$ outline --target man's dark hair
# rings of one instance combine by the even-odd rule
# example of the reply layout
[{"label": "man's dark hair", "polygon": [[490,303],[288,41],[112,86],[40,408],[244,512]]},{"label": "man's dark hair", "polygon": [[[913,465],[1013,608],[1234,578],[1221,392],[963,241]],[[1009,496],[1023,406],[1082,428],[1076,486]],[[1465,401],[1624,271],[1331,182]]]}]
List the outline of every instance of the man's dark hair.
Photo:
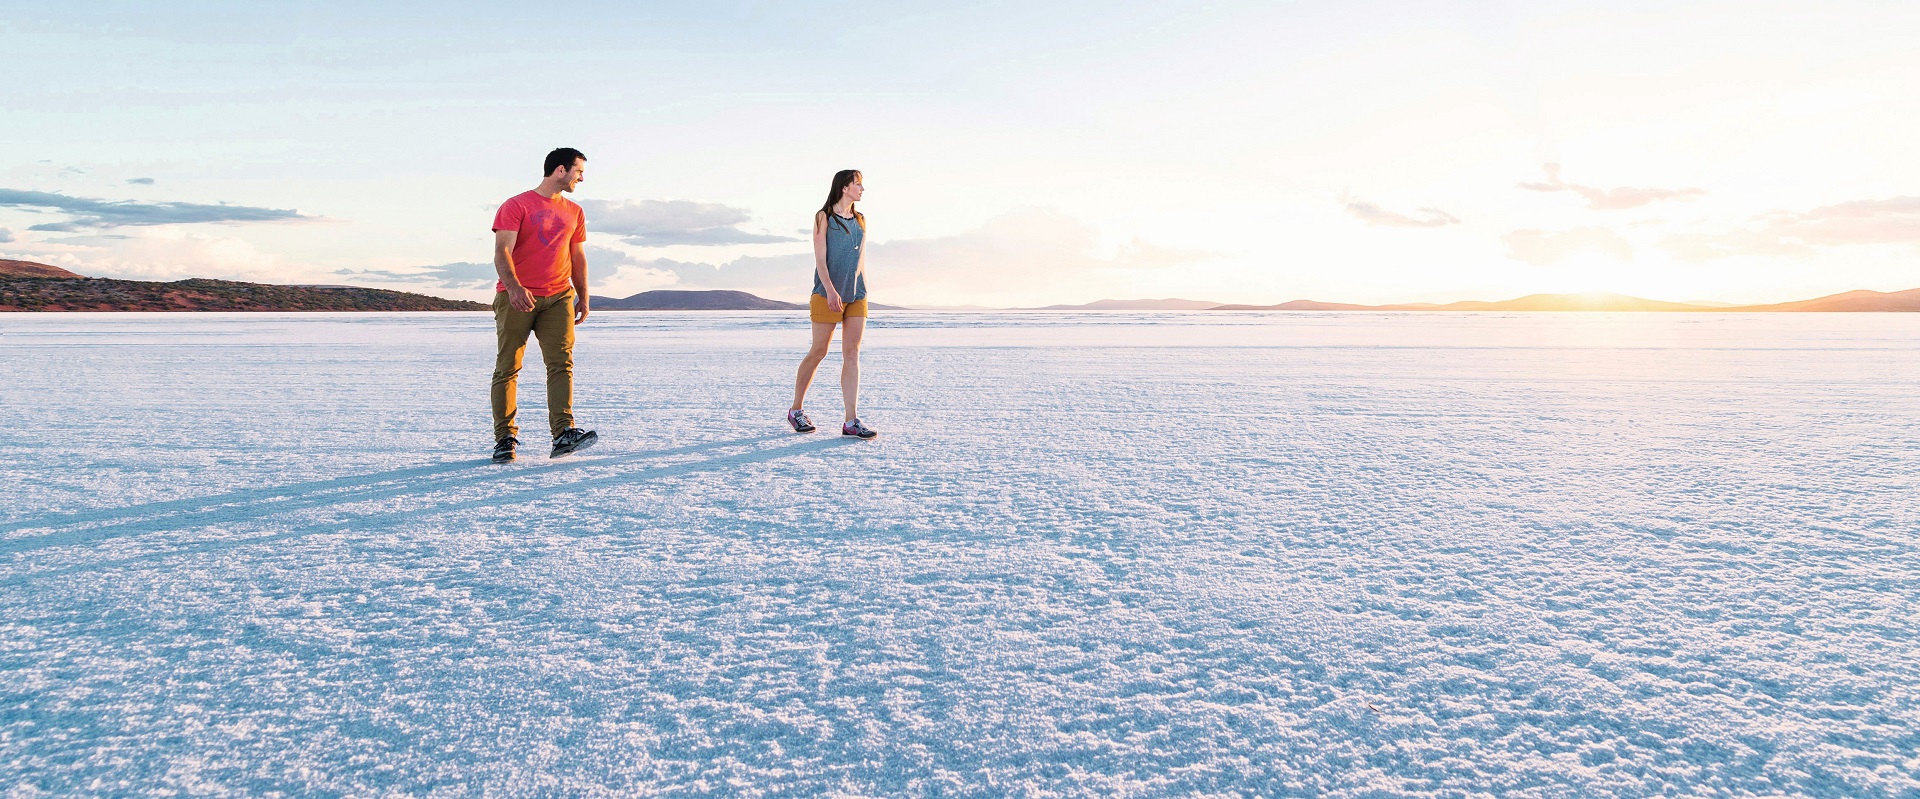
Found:
[{"label": "man's dark hair", "polygon": [[586,156],[578,150],[568,147],[554,149],[546,156],[543,177],[551,176],[556,168],[561,167],[571,168],[577,160],[585,160]]}]

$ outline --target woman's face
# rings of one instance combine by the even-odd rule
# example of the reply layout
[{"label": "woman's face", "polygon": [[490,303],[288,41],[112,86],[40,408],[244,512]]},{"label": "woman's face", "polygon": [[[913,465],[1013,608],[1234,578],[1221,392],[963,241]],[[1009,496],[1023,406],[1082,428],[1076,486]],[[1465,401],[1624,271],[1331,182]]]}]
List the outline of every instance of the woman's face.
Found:
[{"label": "woman's face", "polygon": [[843,196],[851,201],[859,201],[863,195],[864,187],[860,177],[857,177],[843,189]]}]

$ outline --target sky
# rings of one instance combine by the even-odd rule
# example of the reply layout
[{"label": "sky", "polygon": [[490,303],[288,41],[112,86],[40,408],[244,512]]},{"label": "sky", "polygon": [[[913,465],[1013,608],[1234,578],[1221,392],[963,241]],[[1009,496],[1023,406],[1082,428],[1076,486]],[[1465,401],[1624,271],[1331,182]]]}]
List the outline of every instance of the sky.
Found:
[{"label": "sky", "polygon": [[737,289],[797,301],[811,288],[810,220],[837,169],[862,169],[871,248],[867,280],[875,302],[915,306],[1025,306],[1161,296],[1262,305],[1300,299],[1371,303],[1499,299],[1541,292],[1611,291],[1670,301],[1777,302],[1857,289],[1920,288],[1920,4],[1885,2],[1342,2],[594,3],[62,3],[10,0],[0,14],[0,256],[56,264],[90,276],[366,285],[477,300],[492,295],[489,222],[501,200],[537,185],[545,152],[570,145],[588,154],[586,179],[572,197],[586,208],[592,293],[616,297],[656,288]]}]

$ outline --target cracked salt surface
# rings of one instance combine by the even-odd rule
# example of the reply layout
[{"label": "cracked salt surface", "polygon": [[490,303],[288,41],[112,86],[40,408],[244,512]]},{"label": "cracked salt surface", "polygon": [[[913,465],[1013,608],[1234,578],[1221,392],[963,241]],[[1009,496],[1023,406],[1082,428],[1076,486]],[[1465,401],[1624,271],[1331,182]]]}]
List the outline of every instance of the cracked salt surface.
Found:
[{"label": "cracked salt surface", "polygon": [[[768,796],[1920,796],[1920,480],[1920,315],[891,314],[874,319],[864,370],[873,443],[784,433],[781,416],[806,327],[786,314],[614,314],[597,314],[580,333],[579,415],[604,443],[574,459],[486,465],[490,321],[485,315],[6,315],[0,322],[6,428],[0,440],[0,790],[11,796]],[[824,366],[810,404],[817,418],[837,419],[837,356]],[[545,425],[536,368],[521,392],[534,440]]]}]

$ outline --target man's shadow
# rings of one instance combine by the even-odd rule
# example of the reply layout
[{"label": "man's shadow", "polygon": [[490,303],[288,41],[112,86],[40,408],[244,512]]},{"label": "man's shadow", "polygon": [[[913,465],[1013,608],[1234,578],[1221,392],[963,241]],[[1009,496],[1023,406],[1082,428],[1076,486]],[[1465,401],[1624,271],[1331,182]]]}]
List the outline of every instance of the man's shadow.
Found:
[{"label": "man's shadow", "polygon": [[[535,488],[490,495],[484,498],[399,512],[358,516],[347,522],[296,528],[284,534],[236,541],[233,545],[271,540],[455,510],[542,499],[562,487],[570,491],[721,469],[812,452],[853,443],[852,439],[799,439],[787,433],[724,441],[708,442],[667,449],[597,457],[586,455],[530,468],[502,468],[485,459],[465,460],[201,497],[157,502],[120,508],[62,513],[0,524],[0,533],[81,525],[80,529],[57,529],[48,533],[0,540],[0,557],[145,534],[251,521],[304,509],[391,499],[450,488],[574,472],[587,468],[615,466],[742,448],[748,451],[558,484],[546,482]],[[756,446],[783,439],[794,443],[770,447]]]}]

